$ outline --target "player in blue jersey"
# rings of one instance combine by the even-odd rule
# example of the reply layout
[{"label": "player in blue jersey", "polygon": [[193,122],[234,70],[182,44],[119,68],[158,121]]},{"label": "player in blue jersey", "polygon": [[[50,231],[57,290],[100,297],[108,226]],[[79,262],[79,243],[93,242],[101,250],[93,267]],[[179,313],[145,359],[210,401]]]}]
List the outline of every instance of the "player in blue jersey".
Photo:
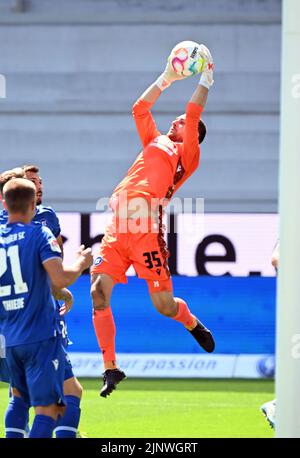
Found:
[{"label": "player in blue jersey", "polygon": [[64,402],[63,385],[65,359],[60,336],[57,331],[57,325],[55,307],[51,293],[51,284],[61,289],[74,282],[82,272],[92,264],[91,250],[81,247],[75,263],[69,269],[63,265],[60,255],[60,249],[51,231],[39,224],[30,222],[35,212],[35,187],[26,179],[12,179],[4,187],[3,193],[9,216],[8,223],[0,226],[0,314],[1,330],[6,342],[6,357],[13,388],[13,401],[16,405],[14,423],[19,420],[19,427],[7,432],[6,437],[21,437],[26,421],[17,407],[20,398],[34,407],[36,413],[30,437],[51,437],[57,418],[62,412],[62,406]]},{"label": "player in blue jersey", "polygon": [[[83,390],[81,385],[74,375],[71,362],[66,350],[69,344],[69,340],[67,334],[67,326],[65,320],[65,314],[71,309],[73,302],[73,298],[71,293],[67,289],[59,290],[52,288],[52,292],[56,300],[57,310],[57,318],[65,351],[66,363],[64,388],[64,392],[67,403],[67,408],[64,416],[58,422],[55,432],[57,438],[76,438],[80,418],[80,404]],[[21,168],[16,168],[9,171],[3,172],[0,178],[0,192],[6,182],[13,178],[22,176],[33,182],[36,188],[37,198],[37,202],[36,211],[33,220],[39,222],[50,229],[55,236],[60,247],[63,251],[63,243],[59,221],[55,212],[51,207],[42,206],[43,188],[42,180],[39,174],[39,168],[35,165],[28,165]],[[0,370],[0,380],[8,382],[8,375],[5,363],[2,361],[2,370]],[[0,213],[0,223],[7,221],[7,213],[5,210]],[[64,301],[63,307],[60,306],[59,300]]]},{"label": "player in blue jersey", "polygon": [[[0,196],[1,200],[4,186],[7,182],[14,178],[25,178],[25,173],[22,167],[18,167],[4,172],[0,176]],[[0,380],[6,383],[10,383],[10,378],[6,360],[0,357]],[[7,224],[8,215],[6,211],[0,211],[0,224]],[[0,335],[1,333],[1,326],[0,328]]]},{"label": "player in blue jersey", "polygon": [[[11,179],[14,178],[21,178],[25,176],[24,170],[20,167],[4,172],[0,175],[0,198],[1,198],[3,190],[4,185]],[[8,368],[6,362],[6,360],[1,357],[0,358],[0,381],[7,382],[5,383],[10,383],[9,373]],[[0,224],[6,223],[7,221],[7,215],[2,213],[0,210]],[[1,327],[0,329],[0,336],[1,334]]]},{"label": "player in blue jersey", "polygon": [[[76,438],[81,413],[80,405],[83,389],[80,383],[74,375],[71,362],[67,352],[67,348],[69,344],[65,314],[69,311],[73,304],[73,297],[70,291],[66,289],[60,290],[52,288],[52,294],[56,300],[57,312],[57,318],[61,335],[66,358],[65,371],[64,391],[67,407],[64,416],[59,419],[55,432],[57,438]],[[42,180],[39,174],[39,168],[35,165],[28,165],[21,168],[13,169],[2,174],[0,178],[0,192],[6,182],[15,177],[21,175],[34,183],[37,195],[37,202],[36,211],[32,221],[39,222],[50,229],[56,238],[61,249],[63,252],[63,244],[59,220],[54,210],[50,207],[42,206],[43,188]],[[2,361],[2,368],[0,376],[0,380],[8,382],[8,376],[6,366]],[[7,221],[7,213],[5,210],[0,213],[0,221]],[[58,301],[64,301],[62,308]]]},{"label": "player in blue jersey", "polygon": [[[66,362],[64,389],[64,393],[66,398],[67,408],[64,416],[59,421],[55,430],[56,437],[61,438],[75,438],[76,436],[80,419],[80,405],[83,389],[81,385],[73,373],[72,365],[69,357],[67,353],[67,348],[70,342],[67,333],[67,325],[65,319],[65,314],[71,309],[73,302],[73,297],[69,290],[52,290],[53,294],[57,302],[57,318],[60,330],[63,340],[63,345],[65,350]],[[55,236],[60,247],[63,253],[63,244],[60,225],[58,218],[53,208],[42,205],[43,195],[43,182],[39,172],[39,168],[35,165],[26,165],[22,167],[27,179],[33,182],[36,188],[37,200],[36,212],[33,221],[38,221],[49,228]],[[59,300],[64,302],[63,307],[60,306]]]},{"label": "player in blue jersey", "polygon": [[52,232],[56,238],[62,250],[63,245],[63,241],[62,241],[60,224],[57,216],[54,210],[50,207],[42,205],[43,193],[43,182],[41,177],[39,174],[39,168],[35,165],[26,165],[22,167],[26,178],[33,182],[36,188],[37,198],[37,203],[36,212],[34,217],[34,221],[38,221],[50,228]]}]

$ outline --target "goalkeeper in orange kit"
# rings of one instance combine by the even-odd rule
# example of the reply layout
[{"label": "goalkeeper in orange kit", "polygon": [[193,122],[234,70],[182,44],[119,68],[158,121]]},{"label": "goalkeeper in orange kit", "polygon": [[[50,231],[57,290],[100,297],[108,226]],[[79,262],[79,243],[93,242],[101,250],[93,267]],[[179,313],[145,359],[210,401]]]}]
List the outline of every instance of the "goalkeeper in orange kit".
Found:
[{"label": "goalkeeper in orange kit", "polygon": [[126,283],[126,271],[132,264],[138,276],[146,280],[152,302],[158,312],[179,322],[187,329],[205,351],[213,352],[215,345],[211,332],[191,313],[184,299],[174,297],[171,278],[167,261],[169,254],[164,238],[162,221],[163,209],[178,189],[195,171],[199,165],[200,153],[199,143],[204,140],[206,129],[200,118],[206,103],[209,89],[213,84],[213,61],[209,50],[203,45],[198,45],[204,64],[200,80],[187,106],[186,113],[175,119],[166,135],[160,134],[151,113],[150,109],[165,89],[177,80],[186,78],[175,73],[169,61],[164,72],[142,95],[133,106],[133,115],[143,148],[125,177],[114,190],[110,203],[113,213],[113,220],[107,227],[101,243],[99,254],[95,260],[91,271],[92,279],[91,293],[93,302],[93,320],[95,331],[103,356],[105,370],[104,375],[104,382],[100,395],[105,397],[111,393],[119,382],[125,378],[125,374],[117,366],[115,351],[115,326],[110,304],[111,295],[114,285],[118,283]]}]

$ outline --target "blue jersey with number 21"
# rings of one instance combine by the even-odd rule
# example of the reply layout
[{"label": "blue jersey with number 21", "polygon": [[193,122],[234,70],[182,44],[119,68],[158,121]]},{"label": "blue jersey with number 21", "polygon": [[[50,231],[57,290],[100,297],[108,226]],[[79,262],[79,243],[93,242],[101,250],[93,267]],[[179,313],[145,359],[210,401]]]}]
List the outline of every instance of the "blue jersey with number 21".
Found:
[{"label": "blue jersey with number 21", "polygon": [[56,314],[54,301],[52,297],[49,277],[42,264],[53,258],[60,258],[60,249],[55,238],[50,230],[38,223],[25,224],[19,223],[8,223],[0,226],[0,317],[1,331],[5,338],[7,348],[8,347],[41,341],[55,336],[57,332]]},{"label": "blue jersey with number 21", "polygon": [[[59,220],[54,210],[50,207],[40,205],[36,207],[36,211],[32,221],[34,222],[38,222],[45,226],[49,228],[56,238],[60,235],[61,230]],[[67,347],[71,343],[68,338],[67,330],[67,326],[66,322],[65,317],[60,315],[60,305],[59,301],[55,301],[56,304],[57,320],[59,328],[59,332],[62,336],[62,341],[64,346]],[[2,210],[0,213],[0,224],[5,224],[8,220],[8,214],[6,210]]]}]

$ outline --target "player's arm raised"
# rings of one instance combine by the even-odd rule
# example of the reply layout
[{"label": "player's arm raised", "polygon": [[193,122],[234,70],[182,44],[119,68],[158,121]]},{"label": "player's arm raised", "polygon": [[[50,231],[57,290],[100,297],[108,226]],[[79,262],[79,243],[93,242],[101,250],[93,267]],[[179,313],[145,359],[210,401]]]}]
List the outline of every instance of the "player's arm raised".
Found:
[{"label": "player's arm raised", "polygon": [[90,267],[93,263],[93,257],[90,248],[85,249],[83,244],[79,249],[77,253],[77,257],[74,263],[70,266],[65,266],[60,258],[56,257],[48,260],[43,263],[44,267],[48,274],[50,278],[52,285],[56,288],[60,289],[65,288],[75,282],[82,272]]},{"label": "player's arm raised", "polygon": [[201,44],[200,47],[200,53],[204,60],[205,64],[203,71],[202,71],[199,83],[190,100],[190,102],[194,103],[201,106],[203,110],[207,100],[208,92],[210,88],[214,83],[213,76],[214,65],[212,57],[209,50],[205,45]]},{"label": "player's arm raised", "polygon": [[173,82],[187,78],[187,76],[180,75],[176,73],[173,69],[169,58],[163,73],[159,76],[155,82],[146,89],[139,99],[141,99],[153,105],[157,100],[163,91],[170,86]]},{"label": "player's arm raised", "polygon": [[198,127],[201,114],[206,104],[209,90],[214,83],[213,76],[213,72],[214,66],[212,57],[207,47],[202,44],[200,46],[200,52],[204,60],[205,65],[201,75],[199,83],[196,89],[192,95],[187,106],[186,113],[186,122],[183,143],[183,166],[188,170],[193,163],[197,167],[199,165],[195,162],[195,158],[199,157],[199,136]]},{"label": "player's arm raised", "polygon": [[152,114],[150,110],[153,104],[157,99],[161,92],[159,88],[153,83],[142,95],[134,104],[132,110],[132,114],[136,125],[137,131],[141,140],[143,147],[145,147],[155,138],[160,135],[160,133],[153,118]]},{"label": "player's arm raised", "polygon": [[163,91],[167,88],[174,82],[177,80],[185,79],[186,77],[177,74],[173,69],[169,59],[164,71],[157,79],[154,83],[150,85],[138,99],[133,106],[132,112],[140,138],[144,147],[148,145],[153,139],[160,135],[150,110],[153,105],[157,100]]}]

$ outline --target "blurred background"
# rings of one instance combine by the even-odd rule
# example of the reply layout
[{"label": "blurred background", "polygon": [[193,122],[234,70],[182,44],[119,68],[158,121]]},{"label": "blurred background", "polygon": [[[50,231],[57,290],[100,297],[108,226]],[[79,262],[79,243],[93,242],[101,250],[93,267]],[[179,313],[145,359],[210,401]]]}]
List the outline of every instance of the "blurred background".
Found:
[{"label": "blurred background", "polygon": [[[0,171],[26,163],[38,164],[44,181],[44,202],[59,212],[67,260],[72,258],[73,251],[81,241],[96,248],[106,226],[103,216],[95,210],[97,199],[109,195],[128,169],[141,147],[131,115],[132,104],[149,84],[162,72],[171,49],[178,41],[193,40],[207,45],[216,61],[215,84],[211,90],[203,118],[209,132],[202,146],[200,168],[178,193],[180,197],[203,197],[205,201],[204,234],[189,236],[183,232],[167,235],[172,254],[170,261],[176,295],[184,297],[192,309],[214,332],[217,345],[215,355],[204,355],[177,324],[157,315],[152,309],[144,283],[130,274],[128,286],[117,286],[113,299],[117,328],[117,350],[129,375],[179,377],[273,377],[274,371],[275,274],[270,263],[272,250],[277,238],[277,174],[278,170],[281,16],[281,0],[150,0],[0,0],[0,73],[6,77],[6,98],[0,99]],[[91,322],[91,302],[89,296],[89,278],[86,274],[75,285],[76,304],[68,317],[74,362],[78,375],[98,376],[101,364]],[[198,76],[174,85],[162,95],[153,112],[160,130],[166,131],[174,117],[181,114],[198,81]]]}]

